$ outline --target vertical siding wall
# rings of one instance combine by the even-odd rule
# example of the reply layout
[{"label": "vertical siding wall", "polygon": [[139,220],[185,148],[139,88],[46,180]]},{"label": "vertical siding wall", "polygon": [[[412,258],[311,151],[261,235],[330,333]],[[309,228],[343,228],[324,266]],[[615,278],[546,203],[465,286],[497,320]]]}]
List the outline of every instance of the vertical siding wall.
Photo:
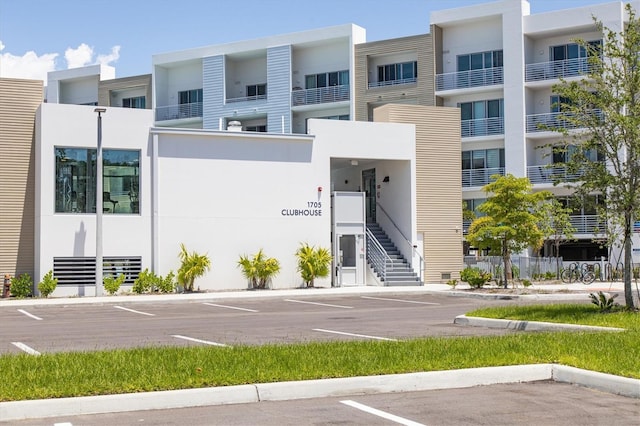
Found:
[{"label": "vertical siding wall", "polygon": [[[223,116],[225,89],[224,55],[216,55],[218,56],[208,57],[203,59],[203,128],[216,130],[219,129],[220,119]],[[226,128],[224,124],[222,130]]]},{"label": "vertical siding wall", "polygon": [[[38,80],[0,79],[0,158],[2,162],[0,169],[0,275],[9,274],[13,276],[26,272],[33,275],[34,265],[34,225],[35,203],[34,138],[35,112],[44,99],[43,82]],[[34,277],[34,281],[40,278]]]},{"label": "vertical siding wall", "polygon": [[[355,46],[355,79],[355,120],[360,121],[369,121],[369,107],[389,103],[408,103],[429,106],[435,105],[434,75],[435,69],[432,38],[430,34],[421,35],[359,44]],[[411,84],[395,86],[380,87],[368,89],[369,71],[377,74],[377,69],[368,70],[368,58],[374,56],[394,55],[403,52],[412,52],[417,63],[417,84]]]},{"label": "vertical siding wall", "polygon": [[[267,49],[267,91],[269,111],[268,114],[267,131],[274,133],[291,133],[291,68],[292,60],[291,45],[285,45]],[[284,118],[284,130],[283,127],[283,116]]]},{"label": "vertical siding wall", "polygon": [[425,269],[425,283],[446,281],[442,274],[451,274],[451,278],[458,278],[463,263],[462,240],[462,208],[460,112],[458,108],[432,107],[407,105],[389,104],[375,110],[374,120],[392,122],[416,124],[416,187],[417,209],[417,232],[423,234]]}]

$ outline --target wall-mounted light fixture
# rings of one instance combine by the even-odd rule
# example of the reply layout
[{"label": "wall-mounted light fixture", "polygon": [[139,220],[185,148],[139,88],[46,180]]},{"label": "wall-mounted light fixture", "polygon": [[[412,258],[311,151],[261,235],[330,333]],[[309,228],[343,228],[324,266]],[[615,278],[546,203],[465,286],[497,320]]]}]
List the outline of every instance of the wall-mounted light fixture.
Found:
[{"label": "wall-mounted light fixture", "polygon": [[389,176],[386,176],[384,177],[382,182],[388,183],[390,180]]},{"label": "wall-mounted light fixture", "polygon": [[352,166],[358,166],[359,162],[358,164],[358,160],[351,160],[351,162],[350,162]]}]

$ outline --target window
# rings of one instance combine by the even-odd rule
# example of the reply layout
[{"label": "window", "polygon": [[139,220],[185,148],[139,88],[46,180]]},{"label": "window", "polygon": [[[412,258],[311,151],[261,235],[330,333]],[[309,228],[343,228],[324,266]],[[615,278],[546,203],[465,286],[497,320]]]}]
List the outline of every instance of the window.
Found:
[{"label": "window", "polygon": [[246,96],[249,97],[253,97],[262,98],[266,97],[266,91],[267,85],[265,84],[252,84],[254,85],[250,85],[246,86]]},{"label": "window", "polygon": [[457,56],[457,72],[489,68],[502,67],[503,65],[503,50],[497,50],[495,51],[490,51],[467,54]]},{"label": "window", "polygon": [[[552,161],[555,165],[556,164],[568,163],[572,158],[578,151],[578,147],[574,145],[569,145],[562,149],[557,149],[559,148],[553,150]],[[604,154],[596,149],[589,149],[582,153],[589,161],[594,162],[601,162],[605,161]]]},{"label": "window", "polygon": [[569,98],[563,97],[556,95],[552,95],[550,99],[551,111],[552,112],[554,113],[563,111],[566,107],[566,105],[571,105],[571,102]]},{"label": "window", "polygon": [[138,96],[140,97],[123,98],[122,101],[122,107],[129,108],[145,109],[146,107],[146,100],[145,96]]},{"label": "window", "polygon": [[503,99],[497,99],[493,100],[487,100],[461,103],[458,105],[461,110],[461,120],[468,120],[489,118],[502,117],[503,115]]},{"label": "window", "polygon": [[181,91],[179,93],[179,104],[201,103],[203,100],[203,89],[191,89],[193,90]]},{"label": "window", "polygon": [[259,132],[267,132],[267,126],[265,125],[255,125],[251,126],[246,126],[245,129],[246,131]]},{"label": "window", "polygon": [[382,82],[402,80],[415,80],[417,77],[417,61],[409,62],[378,66],[378,82]]},{"label": "window", "polygon": [[480,199],[471,199],[463,200],[463,201],[465,205],[465,209],[470,211],[474,213],[476,217],[479,217],[487,215],[486,214],[482,212],[478,211],[478,207],[486,201],[485,197]]},{"label": "window", "polygon": [[462,169],[465,170],[475,169],[498,168],[504,167],[505,163],[504,156],[504,149],[500,148],[494,149],[478,150],[462,151]]},{"label": "window", "polygon": [[[55,208],[55,213],[94,213],[96,209],[96,149],[56,147],[55,152],[55,171],[56,175]],[[107,213],[126,214],[139,213],[139,189],[140,185],[139,168],[140,151],[127,150],[103,150],[103,211]]]},{"label": "window", "polygon": [[601,40],[596,40],[587,42],[588,48],[583,47],[576,43],[571,43],[562,45],[552,46],[549,49],[549,53],[550,61],[557,61],[582,58],[586,58],[593,55],[600,54],[602,44]]},{"label": "window", "polygon": [[348,69],[343,71],[331,72],[325,73],[306,75],[305,78],[305,88],[308,89],[344,85],[349,85],[349,73]]}]

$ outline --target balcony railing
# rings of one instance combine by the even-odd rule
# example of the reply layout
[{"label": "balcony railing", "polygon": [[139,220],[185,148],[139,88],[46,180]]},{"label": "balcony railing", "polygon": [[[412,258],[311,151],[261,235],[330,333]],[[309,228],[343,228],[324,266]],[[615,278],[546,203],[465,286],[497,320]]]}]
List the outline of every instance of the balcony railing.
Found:
[{"label": "balcony railing", "polygon": [[462,186],[465,187],[483,186],[493,181],[490,177],[494,175],[499,175],[504,176],[504,170],[503,166],[498,168],[470,169],[466,169],[462,170]]},{"label": "balcony railing", "polygon": [[267,99],[267,95],[257,95],[255,96],[238,97],[234,98],[227,98],[225,102],[229,103],[248,102],[261,100],[265,100]]},{"label": "balcony railing", "polygon": [[[554,131],[554,129],[563,129],[570,130],[579,128],[581,127],[565,119],[571,116],[571,114],[564,112],[554,112],[552,113],[532,114],[526,116],[526,129],[527,133],[550,131]],[[600,110],[593,110],[589,113],[599,117],[603,117]]]},{"label": "balcony railing", "polygon": [[461,121],[461,137],[471,137],[495,135],[504,134],[504,117],[494,117],[490,118],[466,120]]},{"label": "balcony railing", "polygon": [[368,88],[384,87],[391,86],[399,85],[412,84],[416,83],[417,79],[418,78],[415,77],[411,78],[399,79],[395,80],[385,81],[369,82],[368,84]]},{"label": "balcony railing", "polygon": [[195,103],[191,103],[156,107],[156,121],[161,121],[179,119],[203,117],[203,113],[202,102],[197,102]]},{"label": "balcony railing", "polygon": [[575,234],[586,234],[603,233],[606,228],[606,224],[604,220],[597,215],[570,215],[570,221],[573,226],[576,229]]},{"label": "balcony railing", "polygon": [[588,74],[592,69],[593,65],[589,63],[588,58],[574,58],[576,59],[571,59],[539,63],[527,64],[525,70],[525,82],[573,77]]},{"label": "balcony railing", "polygon": [[503,67],[489,68],[442,74],[436,75],[436,91],[439,91],[470,88],[503,84]]},{"label": "balcony railing", "polygon": [[536,165],[536,166],[527,166],[527,176],[532,184],[551,184],[555,182],[570,182],[579,180],[582,174],[581,172],[575,172],[573,173],[568,171],[566,166],[562,165],[550,166],[552,165]]},{"label": "balcony railing", "polygon": [[337,86],[333,86],[308,89],[294,90],[292,93],[292,106],[309,105],[347,101],[350,99],[349,85],[339,85]]}]

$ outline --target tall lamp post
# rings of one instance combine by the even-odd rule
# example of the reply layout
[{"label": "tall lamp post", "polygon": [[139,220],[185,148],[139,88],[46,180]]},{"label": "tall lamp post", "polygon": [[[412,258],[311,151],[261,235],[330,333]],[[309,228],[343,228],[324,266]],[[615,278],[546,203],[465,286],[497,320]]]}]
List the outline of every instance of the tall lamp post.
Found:
[{"label": "tall lamp post", "polygon": [[97,145],[96,168],[96,251],[95,278],[96,282],[95,289],[95,296],[101,296],[103,293],[103,249],[102,238],[103,234],[102,230],[103,208],[103,159],[102,144],[102,114],[106,112],[106,108],[102,107],[98,107],[93,110],[97,113]]}]

